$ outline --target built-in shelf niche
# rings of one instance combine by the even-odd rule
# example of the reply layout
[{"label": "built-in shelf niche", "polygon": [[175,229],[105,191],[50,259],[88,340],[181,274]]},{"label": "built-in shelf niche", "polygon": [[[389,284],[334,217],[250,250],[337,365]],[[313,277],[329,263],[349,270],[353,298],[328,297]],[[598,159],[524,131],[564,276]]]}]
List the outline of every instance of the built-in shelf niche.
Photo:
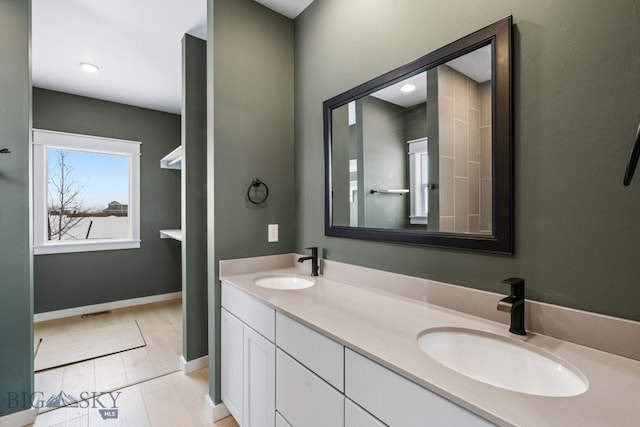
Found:
[{"label": "built-in shelf niche", "polygon": [[182,168],[182,144],[175,149],[160,160],[160,167],[167,169],[176,169],[178,170]]},{"label": "built-in shelf niche", "polygon": [[172,239],[180,241],[182,241],[183,235],[182,230],[180,229],[168,229],[164,230],[160,230],[160,238],[163,239]]},{"label": "built-in shelf niche", "polygon": [[[182,169],[182,144],[175,149],[160,160],[160,167],[166,169],[171,169],[178,170]],[[180,241],[184,240],[183,239],[183,234],[181,229],[167,229],[163,230],[160,230],[160,239],[172,239]]]}]

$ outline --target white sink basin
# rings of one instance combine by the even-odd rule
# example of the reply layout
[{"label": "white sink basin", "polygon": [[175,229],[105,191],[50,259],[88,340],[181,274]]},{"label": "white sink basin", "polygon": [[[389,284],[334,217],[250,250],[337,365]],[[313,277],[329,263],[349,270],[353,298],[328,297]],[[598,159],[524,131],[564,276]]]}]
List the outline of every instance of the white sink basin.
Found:
[{"label": "white sink basin", "polygon": [[574,366],[549,352],[533,345],[477,330],[458,328],[435,328],[424,331],[418,338],[419,347],[429,356],[448,368],[473,379],[502,388],[527,394],[552,397],[573,396],[581,394],[588,389],[588,382],[585,376]]},{"label": "white sink basin", "polygon": [[312,286],[316,283],[313,279],[292,275],[271,275],[258,278],[253,281],[258,286],[271,289],[284,290],[294,290],[307,288]]}]

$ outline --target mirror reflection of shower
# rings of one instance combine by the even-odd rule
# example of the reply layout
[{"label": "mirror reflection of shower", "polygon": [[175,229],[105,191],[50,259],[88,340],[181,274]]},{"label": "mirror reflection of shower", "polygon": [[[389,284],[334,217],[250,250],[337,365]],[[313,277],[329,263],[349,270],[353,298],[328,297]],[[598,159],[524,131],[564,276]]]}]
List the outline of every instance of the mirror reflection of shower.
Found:
[{"label": "mirror reflection of shower", "polygon": [[418,73],[389,86],[332,110],[332,176],[334,184],[333,207],[333,224],[357,227],[420,229],[457,233],[492,234],[492,184],[491,49],[488,45],[434,68]]}]

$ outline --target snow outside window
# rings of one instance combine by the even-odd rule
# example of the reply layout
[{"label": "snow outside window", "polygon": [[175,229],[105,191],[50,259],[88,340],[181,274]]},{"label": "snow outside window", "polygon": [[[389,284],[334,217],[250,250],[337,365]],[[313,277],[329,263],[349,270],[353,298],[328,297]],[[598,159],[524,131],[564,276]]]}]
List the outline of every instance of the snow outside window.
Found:
[{"label": "snow outside window", "polygon": [[45,254],[140,248],[139,220],[140,142],[40,130],[33,130],[33,142],[34,254]]}]

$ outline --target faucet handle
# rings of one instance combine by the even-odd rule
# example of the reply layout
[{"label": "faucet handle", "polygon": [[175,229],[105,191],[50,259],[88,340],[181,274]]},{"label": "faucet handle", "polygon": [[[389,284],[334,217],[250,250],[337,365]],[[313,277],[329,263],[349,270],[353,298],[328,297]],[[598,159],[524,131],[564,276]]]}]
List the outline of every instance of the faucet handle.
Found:
[{"label": "faucet handle", "polygon": [[511,284],[511,296],[519,298],[524,298],[524,289],[525,279],[516,277],[512,277],[502,281],[502,283]]},{"label": "faucet handle", "polygon": [[312,256],[317,257],[318,249],[317,245],[312,247],[308,247],[304,249],[311,250],[312,252]]},{"label": "faucet handle", "polygon": [[498,310],[512,313],[511,314],[511,320],[509,332],[519,335],[526,335],[525,322],[525,314],[524,279],[515,277],[514,277],[503,280],[503,283],[507,283],[511,285],[511,295],[504,298],[498,303]]}]

